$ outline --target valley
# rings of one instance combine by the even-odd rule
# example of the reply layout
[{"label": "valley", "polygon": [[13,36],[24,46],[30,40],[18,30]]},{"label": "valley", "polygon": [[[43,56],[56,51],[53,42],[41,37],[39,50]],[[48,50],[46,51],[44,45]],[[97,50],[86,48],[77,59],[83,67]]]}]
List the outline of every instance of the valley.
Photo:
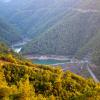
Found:
[{"label": "valley", "polygon": [[98,0],[0,0],[0,100],[100,100],[100,1]]},{"label": "valley", "polygon": [[[1,12],[4,13],[0,15],[3,17],[3,18],[8,20],[10,24],[14,25],[21,33],[20,34],[25,37],[30,38],[31,38],[31,41],[25,44],[22,49],[20,48],[16,50],[20,51],[21,49],[21,53],[26,54],[31,54],[49,55],[47,54],[54,55],[64,55],[68,56],[72,55],[75,56],[75,55],[80,57],[84,55],[84,56],[87,55],[87,49],[85,50],[82,48],[86,48],[87,45],[86,44],[90,42],[92,38],[93,38],[98,34],[100,26],[99,21],[100,23],[100,14],[99,2],[98,0],[95,2],[92,0],[87,1],[78,0],[76,3],[76,0],[70,0],[72,1],[66,0],[57,2],[57,0],[53,1],[54,0],[48,1],[42,0],[40,2],[42,3],[38,3],[40,1],[33,0],[31,0],[29,3],[27,0],[23,0],[25,1],[25,3],[21,3],[23,2],[19,0],[15,3],[13,1],[10,5],[10,3],[4,3],[2,2],[0,6],[2,7]],[[6,9],[7,7],[9,8],[7,13]],[[46,1],[45,2],[45,3],[42,2]],[[12,15],[12,16],[9,15],[13,14]]]},{"label": "valley", "polygon": [[[72,72],[84,77],[88,78],[92,77],[93,78],[95,82],[99,82],[99,81],[96,77],[94,73],[93,73],[91,69],[90,69],[92,65],[91,64],[88,60],[78,60],[73,58],[75,57],[68,56],[70,57],[65,56],[51,55],[34,55],[30,54],[32,55],[22,55],[27,59],[28,59],[32,60],[33,64],[38,64],[42,65],[40,64],[45,65],[43,64],[48,65],[52,65],[56,67],[57,66],[61,66],[61,68],[65,71],[70,70]],[[16,43],[12,45],[12,49],[17,53],[21,53],[20,52],[22,48],[26,43],[30,41],[31,40],[27,39],[22,42]],[[91,66],[88,66],[88,64],[91,65]]]}]

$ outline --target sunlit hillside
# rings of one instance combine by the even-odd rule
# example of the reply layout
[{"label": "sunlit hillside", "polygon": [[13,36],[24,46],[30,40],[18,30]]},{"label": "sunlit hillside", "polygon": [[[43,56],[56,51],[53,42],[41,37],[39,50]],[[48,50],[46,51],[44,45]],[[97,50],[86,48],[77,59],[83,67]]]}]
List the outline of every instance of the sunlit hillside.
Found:
[{"label": "sunlit hillside", "polygon": [[98,0],[0,0],[0,100],[100,100],[100,1]]},{"label": "sunlit hillside", "polygon": [[85,79],[82,77],[70,72],[70,71],[63,72],[61,68],[59,67],[54,68],[53,66],[39,65],[32,64],[31,62],[27,61],[20,61],[17,57],[17,59],[10,53],[9,53],[5,55],[1,55],[2,53],[0,55],[0,99],[3,100],[43,100],[58,100],[56,99],[63,100],[95,100],[93,99],[99,100],[100,98],[100,87],[99,83],[95,83],[93,80],[89,79]]}]

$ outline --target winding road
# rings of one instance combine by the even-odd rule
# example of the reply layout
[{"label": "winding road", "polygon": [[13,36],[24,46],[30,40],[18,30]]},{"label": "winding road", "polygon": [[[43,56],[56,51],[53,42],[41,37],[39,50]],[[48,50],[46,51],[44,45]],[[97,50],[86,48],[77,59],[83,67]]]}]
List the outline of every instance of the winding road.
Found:
[{"label": "winding road", "polygon": [[[86,69],[89,73],[90,75],[96,83],[100,82],[97,78],[95,74],[93,72],[90,67],[89,62],[85,61],[83,62],[82,62],[84,66],[79,66],[81,67],[76,66],[72,66],[68,68],[68,67],[63,68],[64,72],[66,70],[75,70],[80,71],[83,70],[83,67],[86,68]],[[73,62],[73,65],[75,63],[79,64],[79,62]],[[58,65],[62,65],[64,64],[62,63]],[[68,63],[64,63],[66,65]],[[82,70],[80,70],[80,69],[81,69]]]},{"label": "winding road", "polygon": [[95,82],[99,82],[99,81],[95,75],[92,71],[89,66],[89,64],[87,64],[87,69],[90,74],[91,75]]}]

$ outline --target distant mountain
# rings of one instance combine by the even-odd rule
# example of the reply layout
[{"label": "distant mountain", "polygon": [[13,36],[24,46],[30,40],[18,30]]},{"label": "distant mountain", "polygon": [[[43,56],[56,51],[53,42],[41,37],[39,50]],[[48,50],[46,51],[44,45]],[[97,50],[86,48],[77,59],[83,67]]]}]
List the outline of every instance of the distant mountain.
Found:
[{"label": "distant mountain", "polygon": [[17,28],[16,30],[12,25],[7,22],[6,22],[2,19],[0,17],[0,41],[6,42],[7,44],[11,44],[15,42],[20,41],[22,38],[18,31],[17,32]]},{"label": "distant mountain", "polygon": [[29,53],[36,54],[49,54],[66,55],[77,55],[75,54],[88,43],[92,38],[96,36],[97,32],[99,31],[100,25],[100,7],[93,5],[99,3],[98,0],[94,1],[95,0],[87,0],[83,1],[80,1],[80,4],[76,7],[70,9],[63,15],[61,19],[51,27],[41,35],[37,38],[32,41],[34,42],[28,43],[28,44],[23,50],[22,52],[24,53],[31,54]]},{"label": "distant mountain", "polygon": [[43,33],[47,29],[52,26],[60,20],[58,19],[62,19],[62,15],[63,17],[66,12],[67,12],[71,5],[71,7],[73,7],[77,5],[79,0],[76,3],[76,0],[62,0],[64,1],[60,0],[12,0],[12,2],[8,3],[4,3],[0,4],[0,12],[2,12],[2,16],[6,18],[13,24],[23,32],[23,35],[27,36],[32,38],[33,37],[36,35]]},{"label": "distant mountain", "polygon": [[[0,2],[0,15],[3,16],[4,19],[8,19],[11,24],[12,25],[18,29],[22,31],[22,35],[25,36],[32,38],[33,40],[32,42],[28,43],[22,51],[24,53],[31,53],[36,54],[34,53],[45,54],[50,54],[69,55],[78,55],[80,56],[87,53],[88,52],[82,49],[84,48],[86,48],[86,44],[90,42],[93,37],[95,37],[98,32],[98,30],[100,27],[100,1],[98,0],[76,0],[50,0],[12,0],[11,2],[7,3]],[[82,50],[85,52],[83,54]]]}]

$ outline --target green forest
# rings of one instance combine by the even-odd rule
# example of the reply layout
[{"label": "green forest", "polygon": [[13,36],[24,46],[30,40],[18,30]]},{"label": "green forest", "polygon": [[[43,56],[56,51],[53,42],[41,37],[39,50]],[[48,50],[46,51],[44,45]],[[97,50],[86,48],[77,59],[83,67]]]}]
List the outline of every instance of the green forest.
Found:
[{"label": "green forest", "polygon": [[8,44],[8,45],[12,45],[11,44],[21,40],[22,38],[22,37],[19,31],[12,25],[8,22],[6,21],[2,18],[0,18],[0,39],[1,43],[2,41]]}]

